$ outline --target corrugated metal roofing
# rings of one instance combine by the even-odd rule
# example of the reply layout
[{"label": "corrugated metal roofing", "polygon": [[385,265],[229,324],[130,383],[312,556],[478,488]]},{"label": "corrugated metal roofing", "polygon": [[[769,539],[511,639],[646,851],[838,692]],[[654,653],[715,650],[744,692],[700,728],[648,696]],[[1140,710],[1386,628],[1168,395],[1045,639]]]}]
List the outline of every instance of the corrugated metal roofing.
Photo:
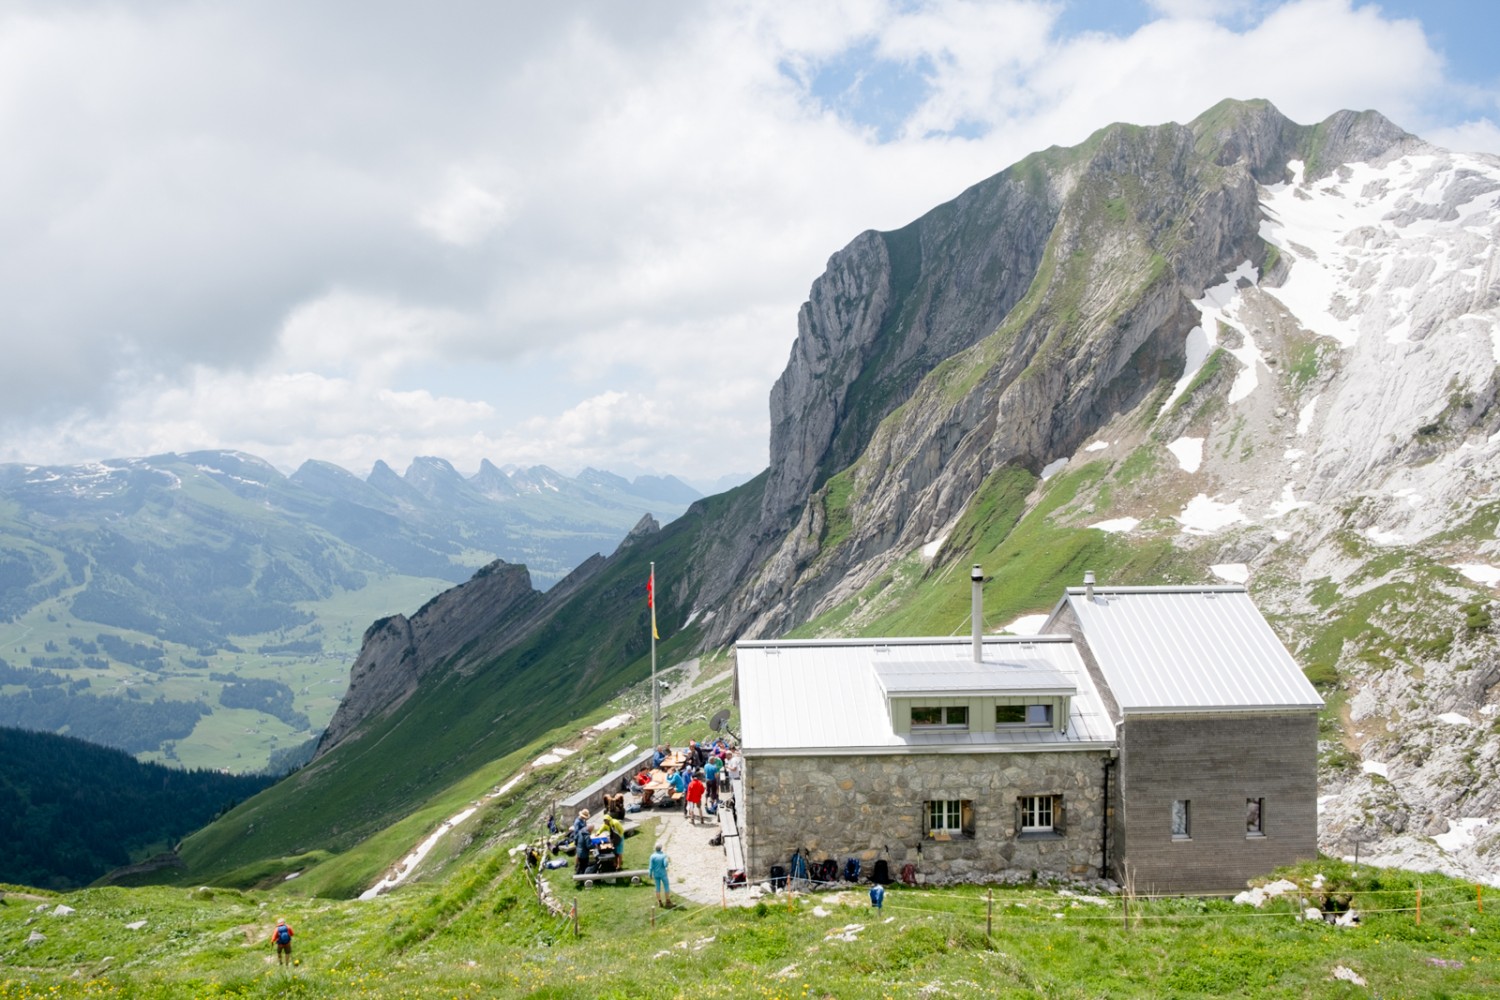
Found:
[{"label": "corrugated metal roofing", "polygon": [[1241,586],[1189,588],[1094,588],[1091,599],[1082,588],[1069,588],[1063,601],[1076,615],[1086,641],[1122,712],[1320,708],[1323,701]]},{"label": "corrugated metal roofing", "polygon": [[969,639],[810,640],[741,642],[736,648],[742,744],[747,754],[774,752],[794,753],[927,752],[946,749],[995,752],[1053,747],[1063,749],[1112,744],[1115,733],[1076,647],[1067,637],[1005,637],[984,639],[984,657],[999,671],[1021,659],[1038,665],[1021,669],[1051,672],[1077,691],[1071,700],[1067,731],[942,732],[900,737],[894,731],[876,667],[882,662],[905,669],[929,663],[936,673],[954,667],[960,673],[973,673]]}]

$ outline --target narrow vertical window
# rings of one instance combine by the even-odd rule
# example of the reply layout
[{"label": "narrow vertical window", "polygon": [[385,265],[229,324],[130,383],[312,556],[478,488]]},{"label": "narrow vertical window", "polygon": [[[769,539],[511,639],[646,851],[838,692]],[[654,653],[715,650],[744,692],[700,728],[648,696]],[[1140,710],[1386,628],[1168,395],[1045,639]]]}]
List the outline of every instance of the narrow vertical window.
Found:
[{"label": "narrow vertical window", "polygon": [[1171,835],[1173,839],[1190,839],[1190,800],[1173,800],[1171,812]]},{"label": "narrow vertical window", "polygon": [[1246,837],[1255,837],[1264,836],[1264,798],[1248,798],[1246,808]]}]

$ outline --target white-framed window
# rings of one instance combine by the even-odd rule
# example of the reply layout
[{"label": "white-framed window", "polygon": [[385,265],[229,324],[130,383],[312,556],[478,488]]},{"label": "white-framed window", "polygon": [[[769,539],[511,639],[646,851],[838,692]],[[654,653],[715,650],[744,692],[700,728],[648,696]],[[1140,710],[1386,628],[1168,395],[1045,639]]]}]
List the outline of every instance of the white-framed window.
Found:
[{"label": "white-framed window", "polygon": [[1246,805],[1246,837],[1264,837],[1264,798],[1247,798]]},{"label": "white-framed window", "polygon": [[1170,826],[1172,839],[1177,840],[1186,840],[1191,839],[1191,819],[1190,800],[1181,799],[1172,801]]},{"label": "white-framed window", "polygon": [[952,800],[930,800],[925,803],[925,814],[927,836],[948,838],[973,836],[973,806],[970,800],[950,799]]},{"label": "white-framed window", "polygon": [[1019,821],[1018,828],[1020,833],[1027,834],[1060,832],[1058,828],[1061,810],[1061,796],[1051,795],[1021,796],[1018,802]]},{"label": "white-framed window", "polygon": [[1012,705],[996,705],[996,727],[1050,727],[1053,722],[1053,706],[1049,704],[1012,704]]},{"label": "white-framed window", "polygon": [[913,728],[968,728],[968,705],[957,706],[912,706],[911,711],[911,724]]}]

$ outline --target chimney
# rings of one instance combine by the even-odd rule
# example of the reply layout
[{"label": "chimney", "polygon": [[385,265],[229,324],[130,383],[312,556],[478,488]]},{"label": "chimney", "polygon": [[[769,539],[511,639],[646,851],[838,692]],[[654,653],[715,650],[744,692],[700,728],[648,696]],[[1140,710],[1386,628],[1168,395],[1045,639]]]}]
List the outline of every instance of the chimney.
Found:
[{"label": "chimney", "polygon": [[1095,574],[1093,570],[1086,570],[1084,576],[1085,596],[1086,600],[1092,602],[1094,596]]},{"label": "chimney", "polygon": [[982,640],[983,636],[983,585],[984,579],[982,567],[976,563],[971,569],[972,593],[972,629],[973,659],[975,663],[983,662]]}]

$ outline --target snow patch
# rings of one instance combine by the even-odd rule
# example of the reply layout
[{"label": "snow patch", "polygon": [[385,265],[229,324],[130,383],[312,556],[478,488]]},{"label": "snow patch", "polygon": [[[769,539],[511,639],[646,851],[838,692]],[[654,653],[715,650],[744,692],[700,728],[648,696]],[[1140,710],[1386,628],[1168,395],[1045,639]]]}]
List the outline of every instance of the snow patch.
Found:
[{"label": "snow patch", "polygon": [[1448,821],[1449,827],[1447,832],[1433,836],[1433,841],[1446,851],[1453,852],[1473,846],[1479,832],[1488,825],[1488,817],[1467,817]]},{"label": "snow patch", "polygon": [[1202,465],[1204,438],[1182,437],[1165,446],[1177,459],[1179,465],[1186,473],[1196,473]]},{"label": "snow patch", "polygon": [[1362,762],[1361,767],[1364,773],[1377,775],[1383,778],[1389,779],[1388,767],[1386,763],[1368,760]]},{"label": "snow patch", "polygon": [[1406,544],[1406,539],[1401,533],[1372,527],[1364,531],[1365,537],[1375,544],[1385,546],[1393,546]]},{"label": "snow patch", "polygon": [[945,534],[922,546],[921,551],[923,558],[929,560],[933,559],[946,541],[949,535]]},{"label": "snow patch", "polygon": [[1090,527],[1110,533],[1127,533],[1134,530],[1139,524],[1139,519],[1131,517],[1125,517],[1093,523]]},{"label": "snow patch", "polygon": [[1210,534],[1236,523],[1247,522],[1246,518],[1240,509],[1240,500],[1227,504],[1211,499],[1205,494],[1197,494],[1175,518],[1189,533],[1200,534]]},{"label": "snow patch", "polygon": [[424,858],[449,831],[478,811],[476,807],[471,806],[449,818],[433,833],[425,839],[396,866],[396,870],[359,895],[359,900],[371,900],[395,887],[408,878]]},{"label": "snow patch", "polygon": [[1210,571],[1219,578],[1231,583],[1244,584],[1248,582],[1249,572],[1248,566],[1242,562],[1232,564],[1218,564],[1210,566]]},{"label": "snow patch", "polygon": [[[635,718],[631,713],[620,713],[590,727],[596,732],[604,732],[625,726]],[[562,753],[566,756],[576,752],[562,748],[557,748],[554,752]]]},{"label": "snow patch", "polygon": [[1456,564],[1451,567],[1473,582],[1492,587],[1500,583],[1500,568],[1487,564],[1470,563],[1466,564]]},{"label": "snow patch", "polygon": [[1106,449],[1111,446],[1111,442],[1105,441],[1096,441],[1086,446],[1083,451],[1090,452],[1094,452]]},{"label": "snow patch", "polygon": [[563,747],[555,747],[553,750],[536,759],[533,763],[533,767],[559,763],[567,757],[573,755],[576,751]]},{"label": "snow patch", "polygon": [[1314,418],[1319,398],[1315,396],[1300,409],[1296,430],[1297,435],[1302,436],[1306,435],[1310,429]]},{"label": "snow patch", "polygon": [[1045,614],[1032,614],[1019,617],[1003,627],[1001,631],[1016,635],[1037,635],[1049,616]]},{"label": "snow patch", "polygon": [[1048,464],[1042,469],[1040,478],[1044,481],[1050,478],[1066,466],[1069,460],[1066,456]]},{"label": "snow patch", "polygon": [[1242,366],[1229,393],[1229,403],[1235,403],[1249,396],[1258,385],[1257,366],[1262,363],[1259,349],[1244,326],[1236,320],[1242,300],[1239,285],[1242,280],[1252,284],[1258,284],[1259,272],[1247,259],[1232,271],[1225,273],[1223,282],[1206,288],[1202,297],[1191,303],[1200,312],[1201,324],[1189,331],[1184,348],[1185,365],[1182,377],[1178,380],[1160,412],[1165,413],[1186,390],[1218,344],[1220,326],[1238,332],[1242,347],[1234,349],[1225,348]]},{"label": "snow patch", "polygon": [[1451,725],[1468,726],[1475,724],[1468,716],[1455,712],[1449,712],[1437,716],[1438,720]]},{"label": "snow patch", "polygon": [[1279,517],[1298,509],[1310,506],[1310,501],[1298,501],[1295,496],[1293,483],[1288,482],[1284,486],[1281,499],[1272,503],[1269,516],[1273,518]]}]

